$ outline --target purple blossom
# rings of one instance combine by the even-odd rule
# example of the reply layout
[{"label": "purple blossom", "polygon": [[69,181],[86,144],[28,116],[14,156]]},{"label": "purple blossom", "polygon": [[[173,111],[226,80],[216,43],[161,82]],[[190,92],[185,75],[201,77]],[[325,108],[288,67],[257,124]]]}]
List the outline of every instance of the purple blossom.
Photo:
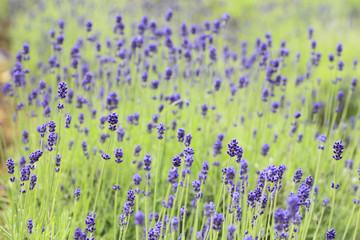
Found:
[{"label": "purple blossom", "polygon": [[164,124],[163,123],[159,123],[161,124],[158,124],[157,129],[158,137],[156,137],[160,140],[163,139],[163,135],[164,135],[166,129],[165,128]]},{"label": "purple blossom", "polygon": [[81,194],[81,189],[80,188],[76,188],[75,192],[74,193],[75,198],[76,196],[75,201],[78,201]]},{"label": "purple blossom", "polygon": [[333,146],[334,151],[332,152],[334,153],[333,158],[338,161],[338,160],[342,159],[342,156],[341,156],[343,152],[344,148],[344,146],[341,140],[340,141],[336,141]]},{"label": "purple blossom", "polygon": [[87,225],[86,229],[87,231],[92,233],[93,232],[96,230],[95,224],[96,224],[95,220],[96,214],[91,211],[90,213],[85,220],[85,224]]}]

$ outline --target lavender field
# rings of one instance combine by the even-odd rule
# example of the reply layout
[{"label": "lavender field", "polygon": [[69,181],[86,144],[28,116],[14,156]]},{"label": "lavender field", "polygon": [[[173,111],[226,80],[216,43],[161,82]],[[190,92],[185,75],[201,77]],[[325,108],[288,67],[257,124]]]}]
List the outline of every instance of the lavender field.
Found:
[{"label": "lavender field", "polygon": [[215,240],[325,239],[360,240],[360,154],[360,100],[358,59],[360,55],[360,4],[356,1],[295,0],[267,1],[217,1],[213,0],[177,1],[136,1],[34,0],[28,1],[6,0],[0,4],[0,21],[7,19],[10,23],[7,33],[10,43],[6,50],[10,77],[1,87],[0,107],[6,113],[0,129],[0,185],[4,194],[0,198],[0,239],[126,239],[147,240],[167,239]]}]

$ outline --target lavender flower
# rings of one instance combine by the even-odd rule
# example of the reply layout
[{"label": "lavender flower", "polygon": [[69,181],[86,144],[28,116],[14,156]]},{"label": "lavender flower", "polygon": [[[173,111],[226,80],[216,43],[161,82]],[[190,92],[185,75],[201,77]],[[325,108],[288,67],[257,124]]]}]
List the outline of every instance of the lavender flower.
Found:
[{"label": "lavender flower", "polygon": [[137,157],[138,157],[141,150],[142,149],[140,145],[136,145],[138,146],[135,146],[134,152],[134,156]]},{"label": "lavender flower", "polygon": [[185,137],[184,145],[187,147],[189,147],[191,143],[192,137],[192,135],[191,134],[187,134]]},{"label": "lavender flower", "polygon": [[91,211],[90,213],[85,220],[85,224],[87,225],[86,229],[87,231],[92,233],[93,232],[96,230],[95,224],[96,224],[95,220],[96,214]]},{"label": "lavender flower", "polygon": [[134,225],[138,225],[143,226],[145,223],[145,214],[143,212],[139,211],[135,213],[134,218]]},{"label": "lavender flower", "polygon": [[334,229],[330,229],[326,234],[326,240],[334,240],[336,235],[336,233]]},{"label": "lavender flower", "polygon": [[66,83],[62,81],[62,82],[59,83],[58,90],[58,97],[63,99],[66,98],[67,90],[67,85]]},{"label": "lavender flower", "polygon": [[133,177],[134,184],[136,185],[140,185],[141,184],[142,178],[139,174],[135,173]]},{"label": "lavender flower", "polygon": [[270,148],[269,144],[265,143],[261,148],[261,155],[266,156]]},{"label": "lavender flower", "polygon": [[55,132],[56,125],[54,121],[50,120],[52,121],[49,121],[48,126],[49,132]]},{"label": "lavender flower", "polygon": [[342,159],[342,154],[344,149],[344,145],[343,145],[342,141],[336,141],[333,146],[334,151],[332,152],[334,153],[333,158],[338,161],[338,160]]},{"label": "lavender flower", "polygon": [[36,174],[33,174],[31,177],[29,186],[29,190],[33,190],[35,187],[37,181],[37,177]]},{"label": "lavender flower", "polygon": [[75,232],[74,233],[74,239],[77,240],[86,240],[86,236],[87,234],[85,230],[83,233],[81,228],[76,228]]},{"label": "lavender flower", "polygon": [[29,157],[31,165],[32,164],[33,164],[38,161],[41,156],[42,156],[43,152],[44,151],[39,150],[35,150],[37,151],[31,153]]},{"label": "lavender flower", "polygon": [[213,229],[216,231],[220,231],[223,223],[224,221],[223,215],[222,213],[218,213],[214,215],[213,220]]},{"label": "lavender flower", "polygon": [[234,238],[234,233],[236,230],[235,226],[232,224],[228,226],[227,229],[228,233],[227,236],[227,240],[233,240]]},{"label": "lavender flower", "polygon": [[11,158],[7,160],[6,165],[8,169],[8,173],[10,174],[14,174],[15,165],[15,161],[14,163],[13,158],[12,160]]},{"label": "lavender flower", "polygon": [[171,230],[176,231],[178,231],[179,224],[179,220],[178,217],[173,217],[170,222],[170,226]]},{"label": "lavender flower", "polygon": [[157,129],[158,134],[159,134],[157,138],[161,140],[162,138],[163,140],[163,136],[165,131],[165,127],[163,123],[159,123],[161,124],[158,124]]},{"label": "lavender flower", "polygon": [[179,175],[178,173],[178,169],[173,167],[172,166],[169,172],[168,177],[168,179],[167,177],[168,182],[173,184],[176,183],[177,180]]},{"label": "lavender flower", "polygon": [[81,194],[81,189],[80,188],[76,188],[75,193],[74,191],[75,198],[76,196],[75,201],[78,201]]},{"label": "lavender flower", "polygon": [[118,122],[118,115],[114,112],[113,112],[109,114],[108,117],[109,128],[110,131],[115,131],[116,129],[116,125]]},{"label": "lavender flower", "polygon": [[115,162],[119,163],[123,162],[123,159],[122,159],[124,155],[123,152],[124,151],[120,148],[121,149],[116,148],[114,152],[115,158]]},{"label": "lavender flower", "polygon": [[150,171],[151,169],[151,165],[152,159],[150,154],[146,154],[143,161],[144,161],[144,170],[146,171]]},{"label": "lavender flower", "polygon": [[180,167],[181,165],[181,158],[179,156],[175,156],[174,158],[173,156],[172,162],[175,168],[176,167]]},{"label": "lavender flower", "polygon": [[33,221],[31,218],[29,221],[28,219],[28,224],[27,225],[28,229],[28,233],[31,234],[32,233],[33,225]]},{"label": "lavender flower", "polygon": [[72,121],[72,117],[69,113],[66,117],[65,122],[65,128],[69,128],[70,127],[71,119]]},{"label": "lavender flower", "polygon": [[300,182],[303,175],[303,171],[302,173],[301,168],[297,169],[299,170],[296,170],[294,175],[293,180],[295,183],[299,183]]}]

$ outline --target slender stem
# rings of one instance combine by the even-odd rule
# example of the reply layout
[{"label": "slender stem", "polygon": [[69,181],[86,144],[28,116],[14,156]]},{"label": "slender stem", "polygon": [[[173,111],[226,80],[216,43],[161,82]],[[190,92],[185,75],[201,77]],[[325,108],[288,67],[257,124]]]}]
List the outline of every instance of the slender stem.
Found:
[{"label": "slender stem", "polygon": [[[115,189],[115,193],[114,210],[114,223],[116,223],[117,215],[117,201],[118,189]],[[116,176],[117,184],[119,184],[119,169],[120,165],[118,163]],[[117,224],[114,224],[114,240],[116,240],[117,230]]]},{"label": "slender stem", "polygon": [[336,185],[336,168],[337,162],[335,159],[334,168],[335,169],[334,176],[334,181],[333,196],[331,209],[330,218],[328,226],[328,229],[332,228],[331,227],[332,221],[335,205],[335,201]]},{"label": "slender stem", "polygon": [[354,233],[354,237],[353,240],[356,240],[357,230],[359,225],[360,219],[360,207],[359,209],[357,219],[356,225]]},{"label": "slender stem", "polygon": [[346,228],[343,235],[342,240],[345,240],[346,234],[350,225],[350,224],[352,220],[353,215],[355,211],[356,204],[354,204],[352,209],[351,214],[349,218],[348,222],[346,226]]},{"label": "slender stem", "polygon": [[152,210],[155,214],[156,208],[155,209],[156,205],[157,190],[158,180],[158,174],[160,167],[160,142],[159,140],[158,145],[157,160],[157,164],[156,164],[157,166],[155,172],[156,170],[155,177],[155,182],[154,193],[153,206],[153,210]]},{"label": "slender stem", "polygon": [[314,235],[313,239],[316,240],[317,238],[317,234],[319,230],[323,217],[325,211],[325,207],[323,207],[320,218],[319,222]]},{"label": "slender stem", "polygon": [[[186,179],[184,185],[185,183],[185,201],[184,206],[185,206],[184,208],[186,209],[188,194],[188,180],[189,176],[188,178],[189,174]],[[185,223],[186,215],[184,212],[182,227],[183,225],[182,229],[182,233],[181,240],[184,240],[185,238]]]},{"label": "slender stem", "polygon": [[[100,191],[102,180],[102,178],[104,170],[105,162],[106,160],[103,159],[103,160],[100,176],[98,187],[95,200],[93,211],[95,214],[96,206],[97,202]],[[110,135],[110,138],[108,146],[108,151],[106,152],[109,152],[110,145],[111,143],[111,139],[112,139]]]}]

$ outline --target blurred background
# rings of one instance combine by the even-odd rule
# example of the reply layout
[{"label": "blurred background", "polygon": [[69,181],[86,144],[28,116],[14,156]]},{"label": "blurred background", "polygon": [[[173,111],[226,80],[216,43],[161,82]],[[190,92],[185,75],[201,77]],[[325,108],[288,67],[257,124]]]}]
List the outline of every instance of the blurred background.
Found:
[{"label": "blurred background", "polygon": [[[50,54],[49,33],[51,29],[55,29],[60,18],[65,20],[67,33],[65,43],[68,50],[83,33],[85,22],[90,19],[94,24],[94,28],[101,37],[112,31],[112,24],[117,14],[122,14],[124,21],[129,24],[138,22],[143,15],[147,15],[149,19],[162,20],[166,11],[171,8],[175,13],[172,22],[179,25],[184,22],[190,25],[194,23],[200,24],[207,20],[212,21],[219,18],[225,13],[229,13],[231,17],[227,33],[224,38],[232,49],[240,51],[241,41],[247,41],[251,46],[257,37],[263,38],[265,33],[271,33],[275,44],[285,39],[292,56],[298,51],[311,48],[307,35],[308,27],[314,27],[314,37],[318,44],[317,50],[327,58],[328,54],[334,52],[337,43],[342,43],[344,47],[344,58],[345,66],[350,64],[360,51],[359,43],[360,35],[359,27],[360,19],[360,5],[358,0],[280,0],[276,1],[244,0],[235,1],[211,0],[177,1],[153,0],[109,1],[88,0],[0,0],[0,89],[5,82],[10,80],[9,70],[14,62],[15,55],[21,48],[23,43],[28,42],[31,47],[32,60],[37,57],[44,59],[44,54]],[[0,152],[4,153],[7,146],[11,145],[11,129],[9,125],[11,118],[1,97],[0,92],[0,119],[2,130],[2,135],[6,140],[6,144],[0,147]],[[125,29],[130,35],[136,27]],[[31,61],[34,65],[37,61]],[[301,57],[306,60],[307,56]]]}]

